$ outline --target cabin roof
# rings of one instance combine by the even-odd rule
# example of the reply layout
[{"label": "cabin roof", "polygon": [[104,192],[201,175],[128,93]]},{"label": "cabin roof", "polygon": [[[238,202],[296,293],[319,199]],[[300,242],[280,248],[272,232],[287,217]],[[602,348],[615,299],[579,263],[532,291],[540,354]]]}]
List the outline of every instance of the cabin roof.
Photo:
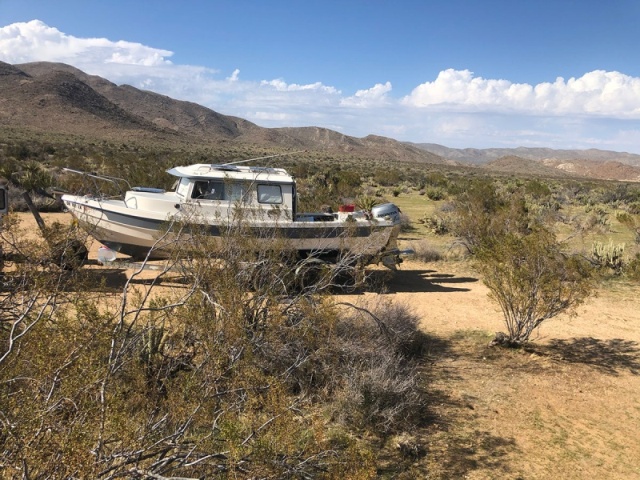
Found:
[{"label": "cabin roof", "polygon": [[187,166],[180,166],[167,170],[167,173],[177,177],[196,179],[230,179],[247,180],[251,181],[256,180],[285,183],[293,183],[293,179],[290,174],[281,168],[260,167],[241,165],[235,165],[196,164]]}]

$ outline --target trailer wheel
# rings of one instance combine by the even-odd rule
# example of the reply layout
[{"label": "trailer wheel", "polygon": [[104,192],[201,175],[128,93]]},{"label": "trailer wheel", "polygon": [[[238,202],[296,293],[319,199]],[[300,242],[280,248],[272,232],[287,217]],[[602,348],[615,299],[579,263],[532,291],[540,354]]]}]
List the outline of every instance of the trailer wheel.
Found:
[{"label": "trailer wheel", "polygon": [[88,250],[83,242],[76,239],[69,240],[66,240],[53,245],[51,248],[52,262],[65,270],[71,270],[82,267],[88,259]]},{"label": "trailer wheel", "polygon": [[329,265],[322,261],[318,260],[314,261],[303,261],[295,268],[295,286],[301,291],[313,286],[320,286],[321,281]]}]

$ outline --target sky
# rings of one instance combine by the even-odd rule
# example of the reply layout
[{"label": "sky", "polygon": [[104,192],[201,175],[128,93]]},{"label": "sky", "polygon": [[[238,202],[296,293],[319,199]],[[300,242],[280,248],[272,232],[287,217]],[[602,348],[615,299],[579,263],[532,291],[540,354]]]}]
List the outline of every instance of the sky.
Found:
[{"label": "sky", "polygon": [[12,64],[45,61],[66,63],[119,84],[126,84],[201,104],[223,114],[241,117],[264,127],[319,126],[360,138],[372,134],[418,143],[435,143],[455,148],[543,147],[565,149],[599,149],[640,153],[640,0],[255,0],[0,0],[0,60]]}]

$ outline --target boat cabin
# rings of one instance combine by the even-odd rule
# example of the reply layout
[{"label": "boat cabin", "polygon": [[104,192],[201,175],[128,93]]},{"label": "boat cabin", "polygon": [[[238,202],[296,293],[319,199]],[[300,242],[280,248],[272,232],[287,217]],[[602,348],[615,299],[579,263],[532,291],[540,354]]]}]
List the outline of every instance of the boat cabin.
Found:
[{"label": "boat cabin", "polygon": [[246,166],[216,165],[199,164],[183,167],[176,167],[167,172],[179,178],[175,190],[182,203],[195,204],[203,211],[214,210],[220,214],[225,214],[222,210],[232,208],[239,205],[245,210],[262,216],[266,213],[269,218],[295,219],[296,203],[295,181],[284,169]]}]

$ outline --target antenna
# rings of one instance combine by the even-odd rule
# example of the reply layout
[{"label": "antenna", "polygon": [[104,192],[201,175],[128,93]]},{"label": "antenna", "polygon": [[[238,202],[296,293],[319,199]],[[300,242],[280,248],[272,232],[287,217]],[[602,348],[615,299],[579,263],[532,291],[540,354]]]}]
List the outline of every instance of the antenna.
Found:
[{"label": "antenna", "polygon": [[259,157],[243,160],[222,164],[222,166],[229,166],[248,162],[252,161],[265,159],[278,157],[282,156],[293,155],[293,154],[306,152],[306,150],[299,150],[301,151],[297,151],[286,153],[277,154]]}]

